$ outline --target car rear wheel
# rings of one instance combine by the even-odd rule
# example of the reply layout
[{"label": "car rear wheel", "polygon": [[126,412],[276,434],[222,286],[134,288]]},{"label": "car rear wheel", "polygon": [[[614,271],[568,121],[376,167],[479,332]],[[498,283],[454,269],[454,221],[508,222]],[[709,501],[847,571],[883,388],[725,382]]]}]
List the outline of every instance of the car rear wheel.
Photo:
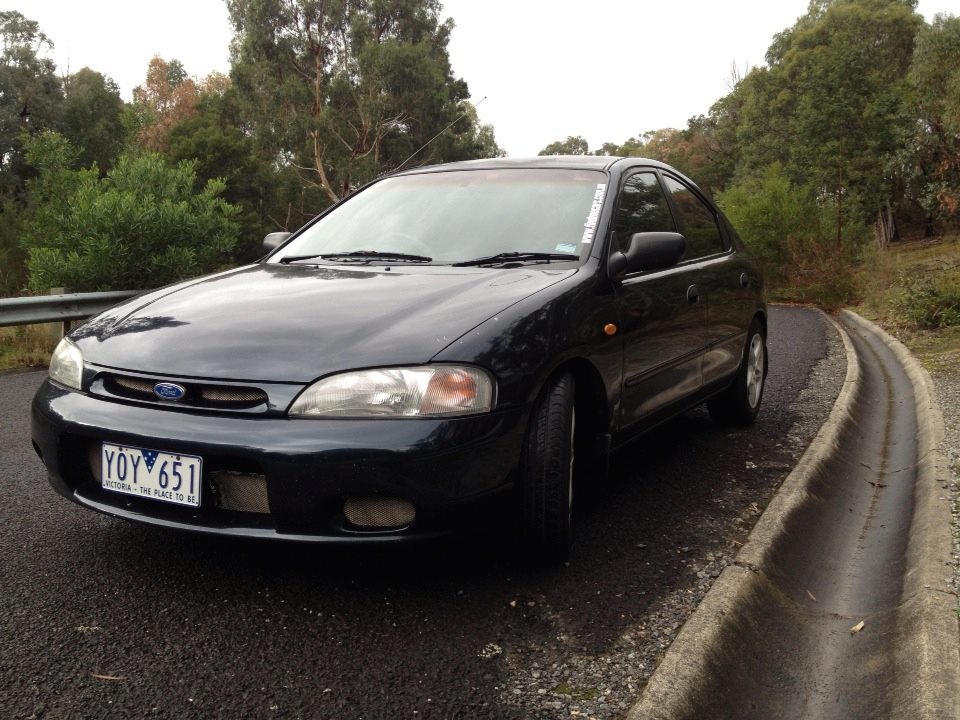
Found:
[{"label": "car rear wheel", "polygon": [[534,560],[546,563],[564,562],[569,556],[572,540],[572,524],[575,432],[574,379],[568,372],[549,382],[538,398],[528,431],[521,468],[520,489],[522,531],[528,555]]},{"label": "car rear wheel", "polygon": [[741,427],[751,424],[755,419],[759,411],[768,367],[766,347],[766,335],[764,327],[758,320],[754,320],[749,329],[744,356],[736,376],[731,386],[721,394],[708,401],[708,409],[712,418],[720,424]]}]

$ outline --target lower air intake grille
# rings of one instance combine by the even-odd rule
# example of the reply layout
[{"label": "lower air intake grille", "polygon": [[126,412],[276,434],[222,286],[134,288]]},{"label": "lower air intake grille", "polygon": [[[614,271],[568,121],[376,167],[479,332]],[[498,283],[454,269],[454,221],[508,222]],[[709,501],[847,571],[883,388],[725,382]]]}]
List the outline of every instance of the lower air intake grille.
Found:
[{"label": "lower air intake grille", "polygon": [[245,473],[233,471],[215,471],[210,474],[210,478],[217,491],[218,504],[221,509],[235,511],[268,514],[270,511],[266,480],[264,475],[253,473]]},{"label": "lower air intake grille", "polygon": [[405,499],[375,496],[348,497],[343,506],[344,514],[349,523],[357,528],[382,530],[405,528],[414,522],[416,514],[414,505]]}]

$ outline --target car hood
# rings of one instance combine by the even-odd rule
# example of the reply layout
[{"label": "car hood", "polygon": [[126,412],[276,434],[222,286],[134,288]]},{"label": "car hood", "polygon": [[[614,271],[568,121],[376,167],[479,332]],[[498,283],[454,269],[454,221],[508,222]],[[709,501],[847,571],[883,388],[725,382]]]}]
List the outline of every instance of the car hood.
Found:
[{"label": "car hood", "polygon": [[329,373],[354,368],[427,362],[439,351],[500,311],[578,271],[574,268],[555,269],[540,267],[501,269],[456,268],[440,266],[338,267],[259,264],[149,292],[109,310],[74,331],[70,336],[82,351],[86,362],[108,367],[169,376],[288,382],[308,382]]}]

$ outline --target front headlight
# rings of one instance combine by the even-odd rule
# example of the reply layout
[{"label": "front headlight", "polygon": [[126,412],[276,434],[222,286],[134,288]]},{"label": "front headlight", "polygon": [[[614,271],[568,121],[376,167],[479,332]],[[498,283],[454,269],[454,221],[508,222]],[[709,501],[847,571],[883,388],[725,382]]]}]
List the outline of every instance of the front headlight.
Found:
[{"label": "front headlight", "polygon": [[67,338],[63,338],[53,352],[50,362],[48,372],[51,379],[65,386],[75,389],[80,390],[82,383],[83,359],[82,354],[78,347]]},{"label": "front headlight", "polygon": [[289,410],[289,416],[312,417],[446,417],[468,415],[491,411],[494,393],[493,382],[487,373],[475,367],[438,365],[429,366],[375,369],[344,373],[319,380],[310,386],[294,401]]}]

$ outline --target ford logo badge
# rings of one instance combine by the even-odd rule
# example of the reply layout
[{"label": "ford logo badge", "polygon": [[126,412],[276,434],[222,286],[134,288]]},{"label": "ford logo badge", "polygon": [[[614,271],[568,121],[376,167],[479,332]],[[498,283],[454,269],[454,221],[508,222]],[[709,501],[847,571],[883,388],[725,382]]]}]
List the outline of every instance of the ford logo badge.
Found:
[{"label": "ford logo badge", "polygon": [[163,382],[154,385],[153,392],[159,399],[164,400],[176,401],[182,399],[186,393],[186,388],[174,383]]}]

